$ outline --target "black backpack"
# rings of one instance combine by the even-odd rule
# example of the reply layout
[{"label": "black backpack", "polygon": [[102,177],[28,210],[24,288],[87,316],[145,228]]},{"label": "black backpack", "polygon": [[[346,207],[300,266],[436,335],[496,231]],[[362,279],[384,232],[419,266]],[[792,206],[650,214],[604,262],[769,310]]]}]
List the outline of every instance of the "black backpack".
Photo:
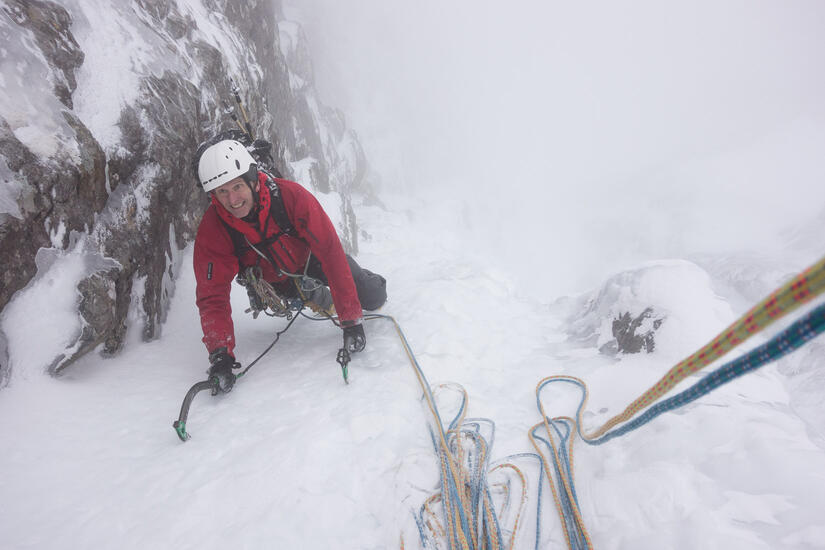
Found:
[{"label": "black backpack", "polygon": [[248,134],[237,129],[229,129],[221,132],[206,140],[199,145],[193,158],[191,167],[196,184],[200,186],[198,174],[198,167],[199,161],[204,151],[212,145],[221,141],[228,140],[232,140],[240,142],[258,163],[258,168],[279,178],[283,177],[275,165],[271,152],[272,146],[270,142],[263,139],[257,139],[253,141]]}]

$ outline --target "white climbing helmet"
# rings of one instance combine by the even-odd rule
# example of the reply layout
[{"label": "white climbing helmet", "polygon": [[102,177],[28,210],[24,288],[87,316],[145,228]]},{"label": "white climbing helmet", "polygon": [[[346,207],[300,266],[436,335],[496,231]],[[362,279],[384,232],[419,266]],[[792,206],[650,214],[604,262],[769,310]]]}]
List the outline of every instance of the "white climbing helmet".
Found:
[{"label": "white climbing helmet", "polygon": [[240,142],[233,140],[223,140],[208,147],[200,157],[198,165],[198,174],[200,183],[206,193],[234,179],[245,175],[250,172],[254,175],[257,171],[257,162]]}]

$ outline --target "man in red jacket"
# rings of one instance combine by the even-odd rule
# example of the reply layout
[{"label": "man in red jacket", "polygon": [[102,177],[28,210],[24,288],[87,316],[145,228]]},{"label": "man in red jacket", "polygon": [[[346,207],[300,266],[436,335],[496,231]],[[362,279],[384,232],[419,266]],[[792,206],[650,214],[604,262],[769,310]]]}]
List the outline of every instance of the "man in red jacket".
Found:
[{"label": "man in red jacket", "polygon": [[[316,286],[312,298],[317,304],[330,294],[343,331],[344,347],[351,352],[363,351],[366,340],[361,320],[362,308],[370,310],[379,308],[386,301],[386,283],[384,278],[361,267],[345,253],[332,223],[314,196],[297,183],[274,177],[258,168],[257,162],[239,141],[223,140],[205,148],[198,162],[198,177],[203,190],[210,193],[212,202],[201,220],[195,242],[194,259],[197,304],[210,363],[209,376],[217,378],[220,391],[230,392],[236,378],[231,369],[240,367],[234,356],[235,342],[229,295],[232,280],[247,268],[259,269],[260,277],[269,283],[279,295],[289,297],[300,293],[307,299],[295,281],[314,281]],[[261,309],[260,298],[250,291],[251,302],[259,301],[256,309]],[[322,310],[333,304],[320,304]]]}]

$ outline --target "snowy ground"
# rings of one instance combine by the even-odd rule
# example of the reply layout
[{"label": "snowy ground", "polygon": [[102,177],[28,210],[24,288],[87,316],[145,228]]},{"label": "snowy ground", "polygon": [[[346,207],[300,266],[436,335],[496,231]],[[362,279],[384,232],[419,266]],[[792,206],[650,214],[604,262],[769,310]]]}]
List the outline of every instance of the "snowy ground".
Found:
[{"label": "snowy ground", "polygon": [[[187,388],[205,375],[206,362],[195,305],[189,252],[161,340],[128,346],[118,358],[104,361],[92,355],[56,380],[18,366],[9,387],[0,392],[0,438],[7,446],[0,458],[0,546],[10,549],[193,548],[250,548],[361,549],[398,548],[402,529],[407,547],[417,547],[411,514],[437,486],[437,473],[416,381],[390,324],[374,320],[367,326],[368,346],[350,365],[352,383],[345,387],[334,359],[341,333],[330,325],[301,319],[229,395],[214,398],[202,393],[192,405],[188,427],[194,438],[181,444],[171,426]],[[743,297],[730,286],[714,303],[714,290],[690,278],[695,298],[673,305],[672,319],[685,338],[665,338],[656,353],[614,359],[566,341],[567,307],[537,302],[500,266],[469,244],[460,219],[454,216],[460,199],[432,203],[408,196],[383,197],[389,208],[358,206],[360,225],[371,237],[361,239],[361,264],[388,277],[390,300],[381,312],[397,317],[431,382],[454,381],[470,393],[469,416],[491,418],[497,426],[493,458],[531,450],[526,431],[539,420],[533,391],[538,380],[553,374],[571,374],[587,380],[591,393],[587,422],[591,428],[621,410],[680,358],[741,312]],[[576,478],[583,515],[597,549],[825,548],[825,448],[811,440],[822,435],[811,421],[822,411],[804,390],[808,424],[795,411],[786,372],[794,371],[801,358],[748,375],[696,403],[602,447],[576,446]],[[244,316],[245,294],[233,293],[239,360],[246,365],[267,346],[283,321]],[[564,541],[551,503],[544,501],[542,548],[561,548]],[[570,414],[573,401],[544,399],[552,414]],[[532,548],[535,518],[529,517],[518,548]],[[678,271],[647,286],[679,284]],[[715,312],[708,327],[700,325],[705,304]],[[31,347],[49,335],[31,334]]]}]

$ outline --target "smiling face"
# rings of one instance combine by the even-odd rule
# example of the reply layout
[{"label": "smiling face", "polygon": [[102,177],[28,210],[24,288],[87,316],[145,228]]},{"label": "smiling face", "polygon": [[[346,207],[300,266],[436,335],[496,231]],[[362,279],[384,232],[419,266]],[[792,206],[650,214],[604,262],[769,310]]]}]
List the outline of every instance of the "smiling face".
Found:
[{"label": "smiling face", "polygon": [[[225,183],[214,190],[215,196],[222,206],[229,212],[236,217],[241,218],[247,216],[254,206],[254,199],[252,191],[245,181],[240,176]],[[255,187],[257,193],[259,184],[256,180]]]}]

